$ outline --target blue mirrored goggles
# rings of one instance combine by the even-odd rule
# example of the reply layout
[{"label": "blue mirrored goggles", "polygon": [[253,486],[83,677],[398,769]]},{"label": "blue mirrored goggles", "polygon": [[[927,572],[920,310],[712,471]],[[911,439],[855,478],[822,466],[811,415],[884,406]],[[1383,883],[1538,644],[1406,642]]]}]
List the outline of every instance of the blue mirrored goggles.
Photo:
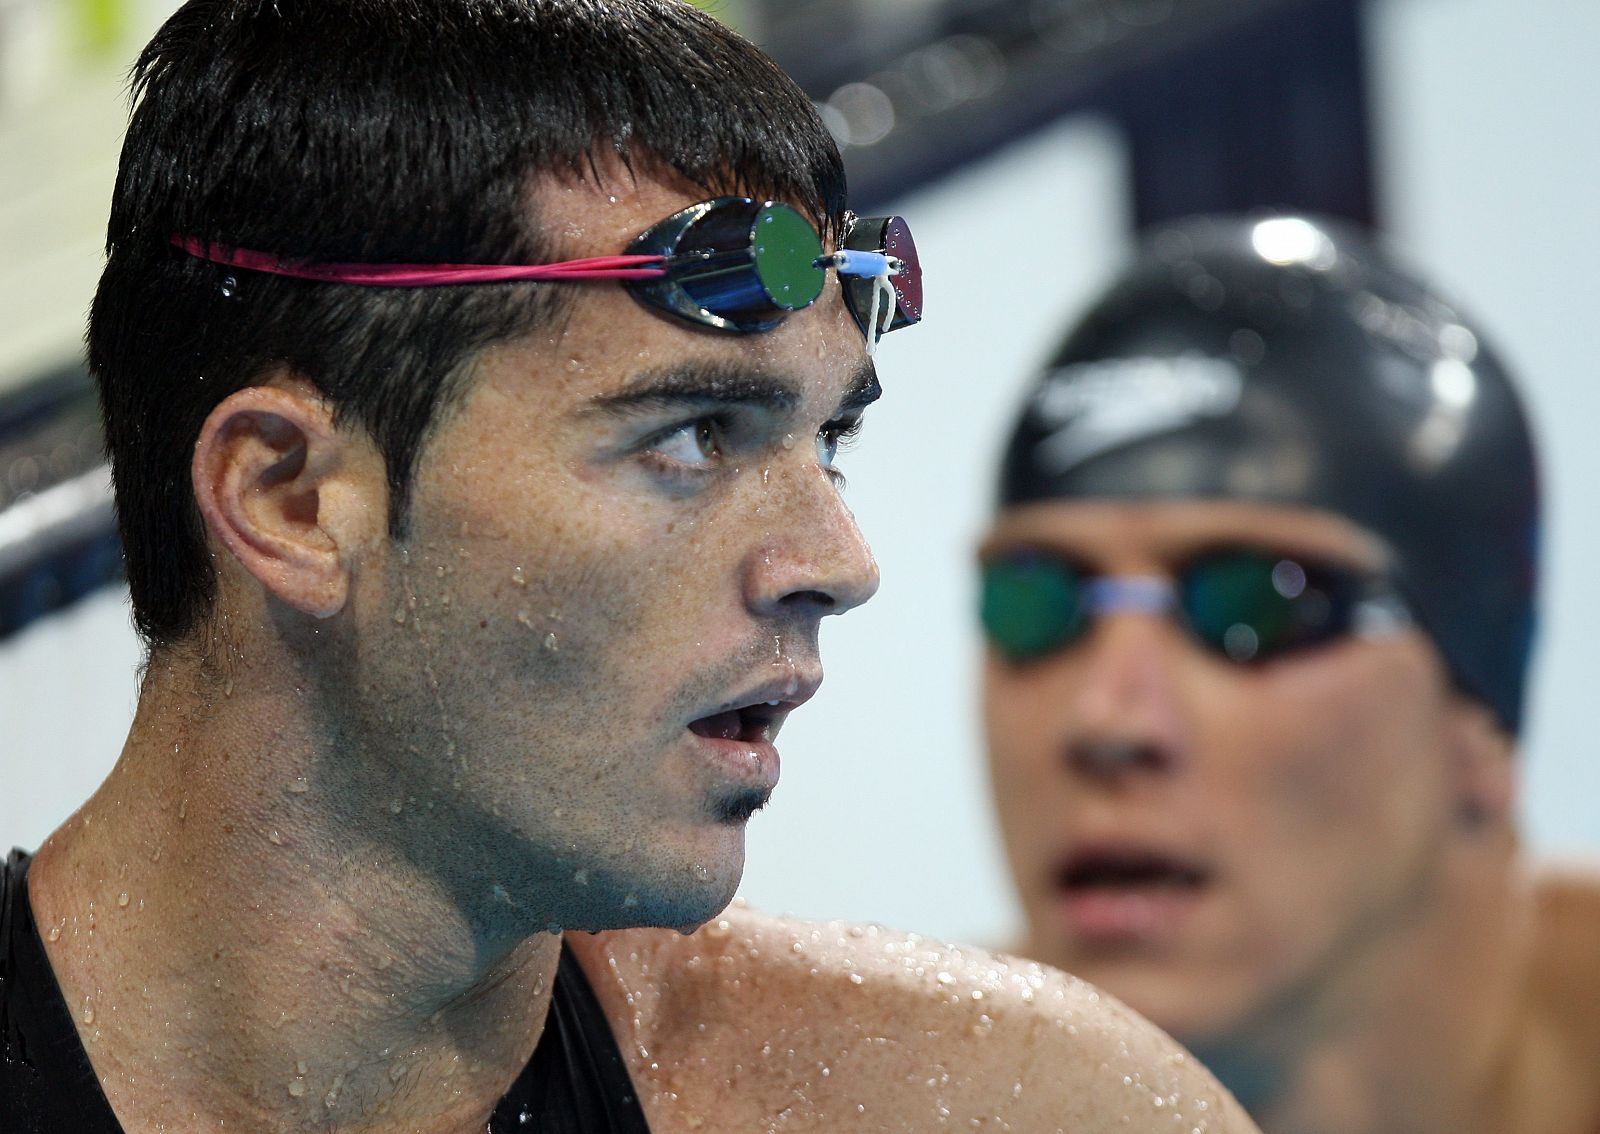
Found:
[{"label": "blue mirrored goggles", "polygon": [[532,280],[551,281],[619,280],[642,303],[700,325],[738,333],[766,332],[790,313],[808,307],[820,296],[830,267],[840,276],[846,303],[872,349],[883,333],[919,321],[923,313],[920,262],[906,222],[898,216],[859,218],[847,213],[839,250],[826,254],[816,230],[806,218],[785,203],[723,196],[693,205],[652,226],[633,240],[623,254],[534,265],[329,263],[302,260],[175,235],[171,243],[193,256],[224,266],[308,280],[364,286],[417,287]]},{"label": "blue mirrored goggles", "polygon": [[1226,549],[1202,554],[1180,565],[1172,576],[1096,576],[1049,550],[1020,546],[986,556],[981,569],[981,620],[989,645],[1003,658],[1018,664],[1043,658],[1080,642],[1097,618],[1114,613],[1170,614],[1208,651],[1238,663],[1260,662],[1348,635],[1370,636],[1393,632],[1413,624],[1409,609],[1393,585],[1381,575],[1294,555],[1274,554],[1254,549]]},{"label": "blue mirrored goggles", "polygon": [[643,302],[694,322],[740,333],[771,330],[789,313],[807,307],[820,296],[830,267],[840,275],[848,309],[871,344],[885,332],[920,321],[922,312],[921,265],[908,228],[901,217],[859,218],[847,213],[840,250],[827,255],[812,224],[787,204],[743,198],[719,198],[686,208],[645,231],[629,245],[628,254],[656,258],[664,270],[658,278],[630,280],[628,289]]}]

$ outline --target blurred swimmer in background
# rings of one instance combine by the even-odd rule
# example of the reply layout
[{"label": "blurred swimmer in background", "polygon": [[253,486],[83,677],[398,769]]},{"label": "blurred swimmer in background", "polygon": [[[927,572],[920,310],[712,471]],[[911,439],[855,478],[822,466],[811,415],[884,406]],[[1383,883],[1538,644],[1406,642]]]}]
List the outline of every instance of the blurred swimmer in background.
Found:
[{"label": "blurred swimmer in background", "polygon": [[987,749],[1006,849],[1027,920],[1021,952],[1099,983],[1183,1041],[1226,1082],[1268,1134],[1593,1134],[1600,1126],[1600,891],[1596,876],[1533,870],[1520,853],[1514,818],[1517,743],[1534,619],[1540,511],[1535,453],[1518,395],[1480,331],[1431,289],[1344,228],[1288,216],[1190,221],[1156,234],[1073,330],[1028,396],[1004,456],[996,517],[980,551]]},{"label": "blurred swimmer in background", "polygon": [[779,727],[821,682],[817,627],[872,595],[878,570],[839,493],[835,449],[880,391],[870,355],[881,333],[919,317],[919,269],[903,220],[848,215],[841,161],[810,100],[760,52],[693,7],[673,0],[190,0],[141,56],[88,343],[103,404],[135,619],[149,647],[135,722],[112,775],[33,856],[14,851],[0,874],[0,1128],[7,1134],[150,1134],[161,1130],[491,1132],[910,1130],[993,1125],[1020,1131],[1169,1131],[1175,1111],[1210,1131],[1254,1129],[1224,1092],[1157,1030],[1060,973],[882,931],[800,925],[727,906],[742,873],[746,822],[777,785]]}]

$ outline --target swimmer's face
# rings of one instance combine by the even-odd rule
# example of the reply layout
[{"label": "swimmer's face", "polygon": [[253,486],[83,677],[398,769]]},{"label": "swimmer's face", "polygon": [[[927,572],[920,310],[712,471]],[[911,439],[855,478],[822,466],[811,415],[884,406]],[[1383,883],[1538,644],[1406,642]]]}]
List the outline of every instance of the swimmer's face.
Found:
[{"label": "swimmer's face", "polygon": [[[869,598],[878,571],[836,484],[835,447],[878,391],[862,340],[831,277],[821,300],[766,334],[731,335],[693,327],[644,308],[616,283],[577,284],[569,319],[529,339],[485,351],[463,404],[446,416],[422,453],[409,533],[357,595],[368,638],[361,675],[362,730],[393,750],[394,778],[370,786],[398,810],[406,852],[433,864],[462,900],[515,934],[532,907],[568,928],[699,924],[731,899],[742,869],[745,820],[778,782],[775,728],[819,683],[818,623]],[[702,191],[613,172],[601,188],[589,182],[545,187],[539,222],[559,236],[561,257],[616,253],[648,226],[706,196]]]},{"label": "swimmer's face", "polygon": [[[1074,645],[1026,664],[1010,664],[990,651],[985,670],[985,719],[994,787],[1009,859],[1027,915],[1032,955],[1100,984],[1203,1053],[1214,1053],[1240,1029],[1271,1036],[1275,1022],[1302,1027],[1338,1002],[1342,980],[1378,951],[1398,948],[1437,897],[1461,836],[1467,797],[1480,786],[1462,738],[1483,713],[1453,693],[1434,646],[1416,629],[1341,639],[1245,667],[1203,650],[1165,614],[1121,613],[1106,616]],[[984,553],[1020,546],[1054,550],[1100,574],[1165,575],[1196,553],[1236,544],[1370,570],[1384,567],[1381,545],[1347,522],[1324,512],[1229,503],[1044,503],[1015,507],[999,516]]]}]

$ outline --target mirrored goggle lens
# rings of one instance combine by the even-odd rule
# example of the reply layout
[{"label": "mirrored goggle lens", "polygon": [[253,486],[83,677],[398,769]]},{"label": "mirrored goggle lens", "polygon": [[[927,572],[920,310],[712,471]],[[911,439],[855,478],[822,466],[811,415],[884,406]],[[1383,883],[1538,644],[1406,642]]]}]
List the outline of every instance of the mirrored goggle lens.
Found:
[{"label": "mirrored goggle lens", "polygon": [[1035,658],[1068,644],[1084,630],[1087,618],[1083,602],[1083,584],[1077,572],[1067,563],[1041,555],[1023,552],[990,560],[982,566],[980,614],[985,633],[994,650],[1015,662]]},{"label": "mirrored goggle lens", "polygon": [[758,202],[744,198],[721,198],[690,207],[650,228],[630,245],[627,253],[665,256],[665,277],[628,283],[630,290],[641,299],[690,320],[729,330],[759,331],[774,328],[786,313],[809,306],[820,295],[827,273],[817,262],[822,255],[821,241],[809,222],[794,209],[778,202]]},{"label": "mirrored goggle lens", "polygon": [[[1261,661],[1290,650],[1317,644],[1351,631],[1365,584],[1356,572],[1253,551],[1235,551],[1206,556],[1183,567],[1174,598],[1185,626],[1202,645],[1237,662]],[[995,650],[1012,661],[1025,661],[1067,646],[1083,634],[1091,617],[1120,610],[1153,611],[1166,605],[1153,603],[1147,587],[1106,585],[1115,579],[1087,579],[1073,564],[1041,552],[1019,551],[986,561],[982,570],[981,619],[987,638]]]},{"label": "mirrored goggle lens", "polygon": [[[919,257],[907,223],[901,216],[853,218],[840,245],[850,251],[882,252],[898,265],[888,282],[894,294],[893,317],[879,316],[880,334],[916,323],[922,318],[923,306],[922,280]],[[869,277],[841,277],[847,303],[858,326],[867,334],[878,281]]]},{"label": "mirrored goggle lens", "polygon": [[1270,554],[1241,551],[1208,556],[1189,565],[1180,579],[1179,605],[1192,632],[1206,645],[1238,662],[1263,660],[1289,650],[1320,643],[1351,630],[1352,612],[1361,584],[1355,573]]}]

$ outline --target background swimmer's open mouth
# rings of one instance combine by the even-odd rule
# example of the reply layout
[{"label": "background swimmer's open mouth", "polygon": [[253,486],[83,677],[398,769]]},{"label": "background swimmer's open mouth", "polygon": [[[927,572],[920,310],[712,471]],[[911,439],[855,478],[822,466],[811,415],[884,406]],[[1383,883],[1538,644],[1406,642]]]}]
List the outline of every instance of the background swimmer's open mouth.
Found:
[{"label": "background swimmer's open mouth", "polygon": [[1062,860],[1050,878],[1060,914],[1069,933],[1085,946],[1117,949],[1175,942],[1181,937],[1180,929],[1215,877],[1211,870],[1199,862],[1145,846],[1104,846],[1080,849]]},{"label": "background swimmer's open mouth", "polygon": [[1056,888],[1068,894],[1095,891],[1196,891],[1209,881],[1210,872],[1196,864],[1154,852],[1089,852],[1073,856],[1061,865],[1055,876]]}]

